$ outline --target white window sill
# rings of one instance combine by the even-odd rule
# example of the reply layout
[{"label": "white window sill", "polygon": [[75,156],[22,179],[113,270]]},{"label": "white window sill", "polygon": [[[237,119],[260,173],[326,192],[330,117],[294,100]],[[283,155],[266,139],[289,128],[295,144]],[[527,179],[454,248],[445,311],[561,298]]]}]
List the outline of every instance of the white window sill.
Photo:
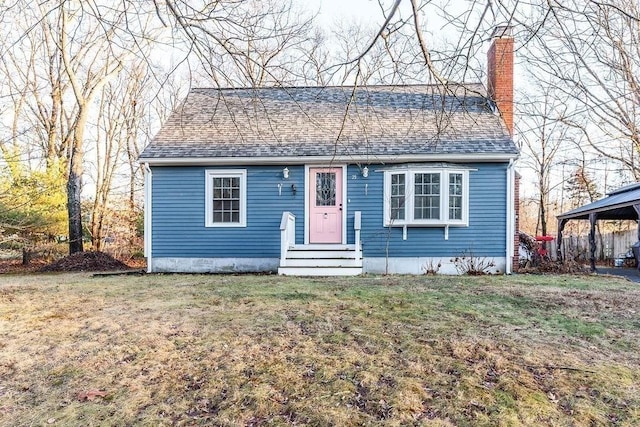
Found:
[{"label": "white window sill", "polygon": [[430,223],[414,222],[411,223],[407,222],[399,222],[395,221],[392,223],[387,223],[383,225],[386,227],[417,227],[432,228],[456,227],[469,227],[468,223],[458,222],[428,222]]},{"label": "white window sill", "polygon": [[215,223],[213,224],[206,224],[205,227],[210,228],[246,228],[246,224],[230,223]]}]

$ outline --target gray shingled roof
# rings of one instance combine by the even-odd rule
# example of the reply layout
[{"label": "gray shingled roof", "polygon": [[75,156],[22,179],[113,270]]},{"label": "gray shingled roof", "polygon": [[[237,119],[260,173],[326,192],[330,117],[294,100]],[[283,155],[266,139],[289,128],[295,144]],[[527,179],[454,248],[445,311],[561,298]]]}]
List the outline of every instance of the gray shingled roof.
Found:
[{"label": "gray shingled roof", "polygon": [[448,86],[445,94],[443,86],[429,85],[397,86],[370,86],[358,88],[350,103],[353,87],[300,87],[244,89],[220,89],[204,88],[192,89],[183,104],[169,118],[160,131],[139,157],[141,161],[161,159],[235,158],[310,156],[339,156],[374,159],[378,157],[388,158],[399,155],[460,154],[476,155],[480,154],[517,155],[518,151],[501,118],[494,113],[481,85]]}]

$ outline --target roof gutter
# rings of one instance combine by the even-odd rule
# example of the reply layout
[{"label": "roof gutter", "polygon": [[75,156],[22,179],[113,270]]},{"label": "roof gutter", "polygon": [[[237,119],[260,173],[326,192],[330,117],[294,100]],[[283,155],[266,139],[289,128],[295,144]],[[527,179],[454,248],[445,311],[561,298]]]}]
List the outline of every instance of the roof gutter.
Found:
[{"label": "roof gutter", "polygon": [[458,154],[412,154],[377,156],[370,155],[352,156],[297,156],[275,157],[198,157],[194,158],[178,157],[157,158],[141,157],[137,161],[154,166],[178,166],[219,165],[247,165],[251,164],[270,165],[329,163],[362,163],[366,164],[383,163],[395,163],[437,161],[476,162],[499,162],[514,161],[519,155],[515,153],[505,154],[489,154],[462,153]]}]

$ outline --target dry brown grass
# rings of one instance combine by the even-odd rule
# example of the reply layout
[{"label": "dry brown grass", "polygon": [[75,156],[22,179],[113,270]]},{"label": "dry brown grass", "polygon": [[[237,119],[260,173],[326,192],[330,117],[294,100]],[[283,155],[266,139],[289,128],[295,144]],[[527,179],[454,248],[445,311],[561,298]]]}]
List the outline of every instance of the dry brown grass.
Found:
[{"label": "dry brown grass", "polygon": [[640,423],[640,291],[636,285],[614,278],[551,276],[477,277],[365,277],[345,279],[325,279],[243,276],[160,275],[93,278],[86,274],[0,276],[0,425],[392,425],[636,425]]}]

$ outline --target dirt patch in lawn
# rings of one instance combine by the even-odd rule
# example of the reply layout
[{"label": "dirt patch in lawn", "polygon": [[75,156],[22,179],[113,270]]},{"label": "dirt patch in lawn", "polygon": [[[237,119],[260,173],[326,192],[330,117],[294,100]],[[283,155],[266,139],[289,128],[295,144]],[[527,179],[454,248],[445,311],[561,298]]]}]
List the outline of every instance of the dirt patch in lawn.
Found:
[{"label": "dirt patch in lawn", "polygon": [[66,256],[50,264],[43,266],[38,270],[42,272],[86,272],[103,271],[128,270],[130,267],[126,264],[103,252],[95,252],[85,251]]},{"label": "dirt patch in lawn", "polygon": [[48,262],[43,260],[33,260],[28,264],[23,264],[20,260],[12,259],[6,260],[2,259],[0,262],[0,274],[12,274],[31,273],[36,272],[48,264]]}]

